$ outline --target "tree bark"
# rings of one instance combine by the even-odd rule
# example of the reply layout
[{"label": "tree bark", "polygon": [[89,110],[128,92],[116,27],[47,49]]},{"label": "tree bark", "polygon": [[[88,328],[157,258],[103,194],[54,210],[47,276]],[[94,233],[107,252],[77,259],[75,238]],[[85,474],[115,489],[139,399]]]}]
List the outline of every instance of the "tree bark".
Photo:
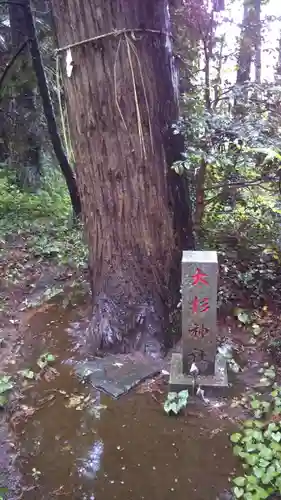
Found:
[{"label": "tree bark", "polygon": [[240,118],[246,114],[246,105],[248,98],[248,83],[250,80],[251,65],[254,57],[254,53],[256,38],[255,19],[256,21],[255,0],[244,0],[244,7],[243,20],[240,37],[240,46],[237,64],[238,68],[237,71],[236,82],[239,92],[234,101],[233,113],[236,118]]},{"label": "tree bark", "polygon": [[261,0],[255,0],[255,25],[256,23],[255,30],[255,82],[259,84],[261,83],[261,42],[262,44],[261,35]]},{"label": "tree bark", "polygon": [[[124,348],[143,341],[148,334],[151,339],[163,339],[163,332],[167,324],[169,307],[173,302],[172,280],[177,276],[173,286],[179,286],[180,243],[188,240],[188,213],[180,235],[177,231],[179,219],[174,217],[175,196],[180,197],[180,178],[170,170],[167,164],[175,159],[175,146],[172,142],[171,124],[177,117],[177,110],[171,52],[171,39],[166,34],[169,30],[168,7],[165,0],[52,0],[54,18],[60,47],[94,37],[104,36],[102,38],[70,49],[72,60],[72,75],[64,77],[74,150],[77,163],[77,177],[90,253],[90,265],[94,305],[93,318],[88,334],[93,348],[110,346],[120,342]],[[117,34],[116,30],[127,30],[122,34]]]},{"label": "tree bark", "polygon": [[281,80],[281,31],[280,31],[278,43],[277,53],[278,53],[277,59],[277,63],[275,69],[275,82],[276,84],[280,84]]},{"label": "tree bark", "polygon": [[71,201],[73,211],[76,217],[79,217],[81,213],[81,204],[75,177],[63,148],[56,121],[47,83],[41,55],[39,50],[37,36],[33,17],[30,6],[30,1],[28,0],[24,12],[28,33],[30,40],[30,49],[34,71],[37,79],[38,89],[41,97],[48,130],[51,142],[62,173],[65,179]]},{"label": "tree bark", "polygon": [[236,83],[239,85],[243,85],[248,81],[250,81],[250,76],[251,64],[253,59],[255,42],[256,36],[255,22],[256,18],[255,5],[254,0],[244,0],[244,6],[243,23],[241,31],[241,38],[239,54],[238,61],[238,66]]},{"label": "tree bark", "polygon": [[199,245],[201,241],[202,235],[203,237],[202,230],[202,222],[204,214],[205,208],[205,182],[207,170],[208,165],[204,157],[202,157],[195,180],[196,180],[196,200],[195,207],[194,220],[193,224],[194,234],[196,235],[197,245]]}]

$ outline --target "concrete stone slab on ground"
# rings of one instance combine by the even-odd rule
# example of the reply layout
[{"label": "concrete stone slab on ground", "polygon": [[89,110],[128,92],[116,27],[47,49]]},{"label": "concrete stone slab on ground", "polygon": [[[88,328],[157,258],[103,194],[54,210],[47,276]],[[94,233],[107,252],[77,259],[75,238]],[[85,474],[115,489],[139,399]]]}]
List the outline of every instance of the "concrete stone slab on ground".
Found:
[{"label": "concrete stone slab on ground", "polygon": [[136,353],[130,354],[109,355],[103,358],[97,358],[92,361],[81,362],[76,365],[75,372],[79,378],[90,383],[93,387],[110,395],[114,398],[118,398],[122,395],[127,393],[133,388],[148,378],[158,374],[162,369],[163,363],[150,357]]}]

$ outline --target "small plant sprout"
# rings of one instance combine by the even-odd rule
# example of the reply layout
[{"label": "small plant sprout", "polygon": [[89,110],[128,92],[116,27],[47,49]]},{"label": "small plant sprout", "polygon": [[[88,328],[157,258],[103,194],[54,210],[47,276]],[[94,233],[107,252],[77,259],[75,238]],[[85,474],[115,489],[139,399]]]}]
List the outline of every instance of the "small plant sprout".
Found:
[{"label": "small plant sprout", "polygon": [[180,413],[187,406],[189,395],[189,391],[187,390],[183,390],[179,392],[169,392],[166,400],[164,404],[164,410],[167,414],[171,415],[172,414],[176,415]]},{"label": "small plant sprout", "polygon": [[45,353],[41,355],[37,361],[37,365],[38,365],[40,369],[44,369],[47,366],[55,361],[55,356],[49,353]]}]

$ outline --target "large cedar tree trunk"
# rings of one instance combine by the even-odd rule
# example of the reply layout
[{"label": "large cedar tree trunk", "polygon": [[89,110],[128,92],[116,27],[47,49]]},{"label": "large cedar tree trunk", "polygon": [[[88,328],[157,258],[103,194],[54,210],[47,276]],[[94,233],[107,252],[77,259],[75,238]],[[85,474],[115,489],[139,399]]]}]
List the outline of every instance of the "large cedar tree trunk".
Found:
[{"label": "large cedar tree trunk", "polygon": [[[52,0],[54,20],[60,47],[94,37],[111,33],[103,38],[71,49],[73,71],[70,77],[64,75],[64,80],[75,156],[77,164],[77,177],[90,253],[90,264],[94,306],[93,319],[89,333],[94,348],[109,346],[122,341],[122,345],[138,347],[146,337],[157,339],[162,337],[173,292],[171,284],[179,286],[178,276],[180,252],[180,244],[186,244],[189,213],[185,217],[182,235],[175,234],[174,205],[171,193],[182,199],[179,181],[166,164],[174,159],[170,125],[177,117],[177,107],[175,103],[175,85],[172,67],[170,40],[165,34],[169,30],[168,6],[165,0]],[[126,34],[114,35],[112,31],[127,29]],[[61,52],[65,62],[66,52]],[[136,33],[129,30],[141,29]]]}]

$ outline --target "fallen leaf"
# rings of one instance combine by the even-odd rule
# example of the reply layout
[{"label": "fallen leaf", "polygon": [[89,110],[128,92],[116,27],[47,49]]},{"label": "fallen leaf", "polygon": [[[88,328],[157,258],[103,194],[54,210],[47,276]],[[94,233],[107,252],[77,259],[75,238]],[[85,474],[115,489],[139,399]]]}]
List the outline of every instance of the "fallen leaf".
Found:
[{"label": "fallen leaf", "polygon": [[78,407],[83,402],[84,396],[78,395],[72,395],[69,399],[67,404],[65,405],[67,408],[71,408]]}]

